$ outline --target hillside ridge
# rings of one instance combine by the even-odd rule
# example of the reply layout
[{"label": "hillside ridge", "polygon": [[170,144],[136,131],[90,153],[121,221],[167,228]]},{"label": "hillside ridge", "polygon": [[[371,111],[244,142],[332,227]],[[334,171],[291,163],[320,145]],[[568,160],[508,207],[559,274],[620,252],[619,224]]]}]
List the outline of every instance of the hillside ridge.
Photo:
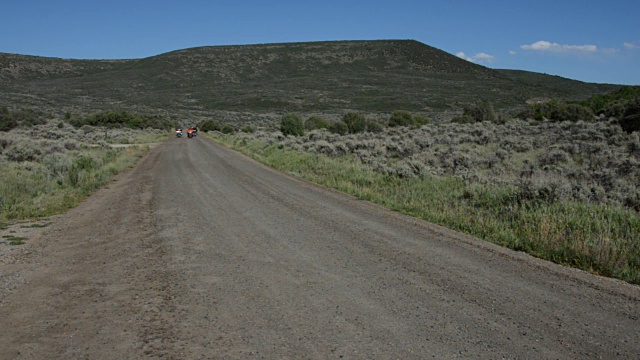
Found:
[{"label": "hillside ridge", "polygon": [[84,109],[107,108],[135,108],[192,111],[301,111],[353,109],[363,111],[391,111],[397,109],[420,111],[454,109],[462,104],[482,100],[489,101],[499,108],[519,106],[532,97],[585,98],[593,94],[614,90],[616,85],[589,84],[567,79],[554,79],[553,85],[547,86],[544,81],[546,75],[519,75],[478,65],[414,40],[359,40],[211,46],[196,47],[172,51],[140,59],[102,60],[75,60],[0,53],[0,103],[42,106],[46,105]]}]

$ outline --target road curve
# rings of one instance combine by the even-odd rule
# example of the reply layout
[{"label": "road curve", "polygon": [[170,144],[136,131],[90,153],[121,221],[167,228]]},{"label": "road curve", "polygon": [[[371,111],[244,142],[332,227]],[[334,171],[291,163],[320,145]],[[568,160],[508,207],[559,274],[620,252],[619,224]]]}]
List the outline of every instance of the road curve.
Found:
[{"label": "road curve", "polygon": [[19,260],[0,262],[0,277],[19,277],[22,282],[0,295],[0,359],[123,359],[146,358],[183,359],[328,359],[525,358],[558,359],[595,358],[637,359],[640,353],[640,288],[545,262],[283,175],[203,138],[175,139],[160,144],[135,168],[47,227]]}]

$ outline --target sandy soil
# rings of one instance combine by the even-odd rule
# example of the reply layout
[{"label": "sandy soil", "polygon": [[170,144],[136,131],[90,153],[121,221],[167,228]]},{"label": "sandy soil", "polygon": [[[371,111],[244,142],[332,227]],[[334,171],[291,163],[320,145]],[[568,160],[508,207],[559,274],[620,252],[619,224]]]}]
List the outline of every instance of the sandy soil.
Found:
[{"label": "sandy soil", "polygon": [[2,231],[29,232],[25,246],[0,245],[0,359],[128,359],[151,358],[178,359],[319,358],[398,359],[452,358],[637,359],[640,349],[640,287],[544,262],[282,175],[202,138],[174,138],[155,148],[138,166],[67,214],[49,219],[50,225],[43,227],[16,227]]}]

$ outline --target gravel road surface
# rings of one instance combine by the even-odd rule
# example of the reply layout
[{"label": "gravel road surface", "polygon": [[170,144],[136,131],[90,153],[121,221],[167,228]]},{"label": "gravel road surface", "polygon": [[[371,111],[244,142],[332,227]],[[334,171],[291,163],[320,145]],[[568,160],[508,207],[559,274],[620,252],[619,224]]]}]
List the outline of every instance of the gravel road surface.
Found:
[{"label": "gravel road surface", "polygon": [[373,359],[480,358],[559,359],[638,359],[640,355],[640,287],[545,262],[283,175],[203,138],[175,138],[156,147],[139,165],[68,213],[51,219],[52,224],[34,231],[24,246],[0,245],[0,359]]}]

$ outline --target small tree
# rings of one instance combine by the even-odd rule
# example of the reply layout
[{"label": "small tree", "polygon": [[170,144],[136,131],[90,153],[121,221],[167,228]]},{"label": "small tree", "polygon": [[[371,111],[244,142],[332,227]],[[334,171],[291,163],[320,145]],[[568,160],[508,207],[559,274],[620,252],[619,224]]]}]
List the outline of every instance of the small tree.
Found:
[{"label": "small tree", "polygon": [[300,136],[304,135],[304,123],[299,115],[290,113],[283,116],[281,120],[281,124],[280,128],[283,134],[286,135]]}]

